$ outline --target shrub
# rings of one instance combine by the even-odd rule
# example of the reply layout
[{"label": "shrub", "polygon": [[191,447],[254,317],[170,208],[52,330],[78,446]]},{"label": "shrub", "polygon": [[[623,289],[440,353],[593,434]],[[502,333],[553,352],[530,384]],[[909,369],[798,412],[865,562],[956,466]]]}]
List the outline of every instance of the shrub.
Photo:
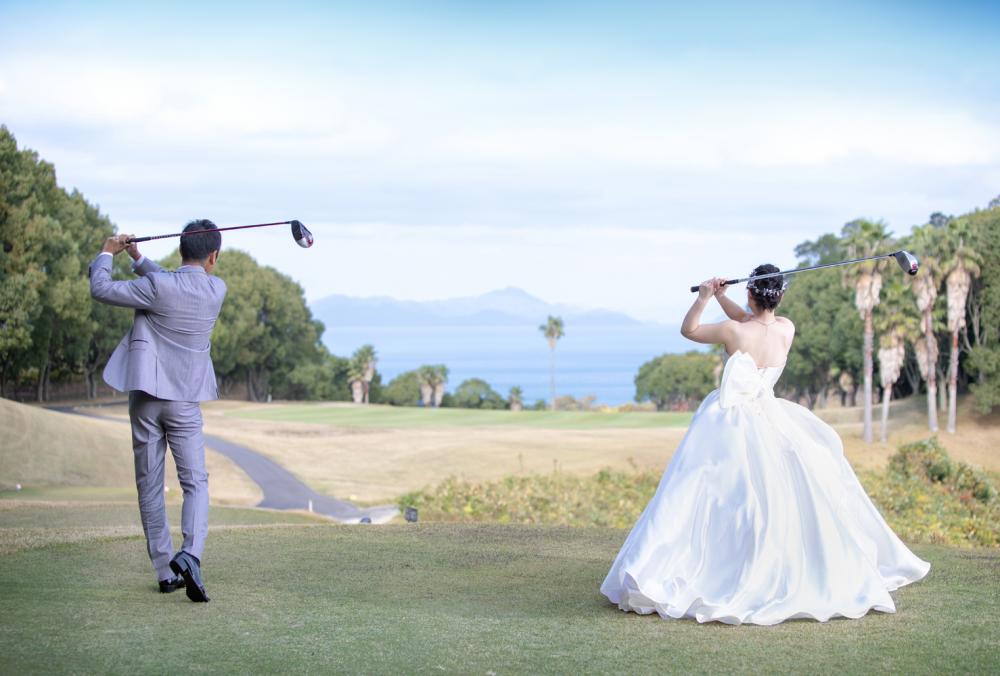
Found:
[{"label": "shrub", "polygon": [[997,495],[997,491],[985,473],[961,462],[954,463],[936,437],[910,443],[901,446],[896,454],[890,459],[889,470],[904,479],[914,477],[942,485],[952,492],[967,492],[981,502],[989,504]]},{"label": "shrub", "polygon": [[[399,499],[400,507],[412,506],[418,508],[424,521],[464,521],[581,526],[631,527],[653,495],[660,480],[660,473],[652,470],[621,471],[606,469],[586,478],[554,472],[548,475],[512,476],[496,481],[477,483],[450,478],[435,487],[407,494]],[[886,471],[861,473],[861,482],[893,530],[906,541],[971,546],[1000,546],[1000,504],[995,487],[984,473],[965,464],[953,462],[935,438],[902,446]]]}]

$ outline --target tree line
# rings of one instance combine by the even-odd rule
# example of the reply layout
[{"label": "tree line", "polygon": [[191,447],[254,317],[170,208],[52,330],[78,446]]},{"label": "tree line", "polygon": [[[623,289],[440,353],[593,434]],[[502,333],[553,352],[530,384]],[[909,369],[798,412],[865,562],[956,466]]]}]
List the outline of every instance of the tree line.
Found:
[{"label": "tree line", "polygon": [[[921,271],[913,278],[900,272],[892,260],[871,261],[839,269],[821,270],[791,277],[779,312],[796,323],[796,337],[779,385],[784,394],[813,407],[838,394],[842,404],[854,405],[859,393],[864,407],[864,437],[870,442],[876,375],[882,396],[882,439],[887,436],[889,400],[923,393],[926,397],[928,428],[937,432],[939,412],[946,416],[946,430],[955,431],[958,392],[969,391],[977,409],[985,414],[1000,404],[1000,254],[1000,196],[987,206],[956,217],[937,213],[902,237],[894,237],[885,222],[860,219],[847,223],[838,234],[831,233],[795,247],[799,268],[904,249],[920,258]],[[686,408],[715,388],[721,367],[717,354],[693,352],[685,355],[663,355],[643,364],[635,378],[637,401],[651,401],[659,408]]]},{"label": "tree line", "polygon": [[[88,396],[95,397],[102,368],[131,323],[132,311],[90,301],[88,267],[105,239],[116,231],[108,217],[76,191],[66,191],[57,184],[55,168],[31,150],[19,149],[15,138],[7,128],[0,125],[0,396],[10,397],[29,388],[37,401],[49,401],[53,385],[86,380]],[[224,248],[216,272],[226,281],[230,291],[213,335],[212,354],[222,394],[244,387],[249,399],[262,400],[268,397],[349,399],[349,360],[330,355],[320,341],[324,326],[312,317],[300,286],[287,276],[257,262],[241,251]],[[114,279],[132,278],[127,257],[118,256],[113,263]],[[179,252],[162,262],[169,267],[179,265]]]},{"label": "tree line", "polygon": [[[832,395],[851,405],[859,393],[865,406],[865,438],[870,438],[876,372],[883,397],[883,437],[889,400],[923,393],[927,398],[928,426],[936,432],[939,412],[945,414],[947,430],[955,428],[957,393],[969,390],[979,411],[990,411],[1000,403],[1000,199],[956,218],[939,213],[898,239],[883,221],[858,220],[794,249],[801,267],[904,248],[921,258],[921,272],[911,279],[881,261],[792,277],[780,311],[794,321],[798,332],[780,384],[785,394],[816,407]],[[54,167],[29,149],[18,149],[14,135],[0,125],[0,397],[29,389],[38,402],[50,399],[52,384],[86,381],[88,396],[95,396],[102,368],[131,321],[131,311],[90,301],[87,267],[104,239],[116,231],[109,218],[77,192],[59,188]],[[287,276],[240,251],[224,248],[216,272],[231,289],[213,335],[212,355],[223,397],[241,394],[258,402],[270,398],[335,400],[406,405],[520,409],[524,406],[521,388],[513,388],[506,398],[480,379],[465,380],[451,394],[446,391],[448,369],[443,365],[424,365],[382,384],[374,346],[362,346],[349,358],[331,354],[321,341],[324,326],[310,314],[302,288]],[[637,401],[651,401],[660,409],[689,407],[714,387],[721,367],[711,352],[664,355],[642,365],[635,379]],[[565,329],[560,318],[551,316],[540,328],[552,354]],[[113,271],[115,279],[131,278],[128,259],[116,256]],[[554,360],[550,365],[552,404],[555,400]],[[179,264],[177,252],[163,262],[168,268]]]},{"label": "tree line", "polygon": [[[131,325],[132,311],[91,301],[87,269],[105,239],[116,231],[112,222],[77,191],[68,192],[57,184],[55,168],[31,150],[20,149],[7,127],[0,128],[0,396],[11,397],[30,388],[32,397],[43,403],[51,398],[52,386],[86,380],[88,397],[96,396],[100,375],[116,345]],[[222,397],[242,395],[251,400],[284,399],[335,400],[406,405],[521,409],[521,389],[514,387],[506,399],[479,378],[465,381],[451,394],[445,391],[449,370],[443,365],[427,365],[403,374],[384,386],[376,369],[377,355],[373,345],[362,346],[349,358],[331,354],[321,341],[324,325],[312,316],[300,285],[274,268],[257,263],[249,254],[223,246],[215,273],[226,282],[229,291],[212,336],[212,356]],[[112,267],[115,280],[133,278],[129,258],[117,256]],[[159,262],[166,268],[176,268],[180,263],[178,251]]]}]

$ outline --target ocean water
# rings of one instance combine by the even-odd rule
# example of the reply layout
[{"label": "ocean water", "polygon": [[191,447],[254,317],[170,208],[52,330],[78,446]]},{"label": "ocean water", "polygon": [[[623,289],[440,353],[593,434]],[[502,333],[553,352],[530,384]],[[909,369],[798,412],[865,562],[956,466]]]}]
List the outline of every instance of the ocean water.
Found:
[{"label": "ocean water", "polygon": [[[483,378],[505,398],[515,384],[523,389],[525,403],[529,405],[540,399],[549,400],[549,346],[537,326],[443,326],[423,327],[351,326],[339,327],[334,324],[327,326],[322,340],[335,355],[348,356],[361,345],[371,343],[378,353],[378,368],[384,384],[400,373],[427,364],[444,363],[449,369],[448,391],[453,391],[465,378]],[[568,327],[566,336],[558,342],[555,353],[556,396],[571,395],[578,398],[593,394],[599,403],[614,405],[635,401],[634,377],[643,363],[660,354],[701,348],[681,338],[676,327],[653,324],[635,324],[618,326]]]}]

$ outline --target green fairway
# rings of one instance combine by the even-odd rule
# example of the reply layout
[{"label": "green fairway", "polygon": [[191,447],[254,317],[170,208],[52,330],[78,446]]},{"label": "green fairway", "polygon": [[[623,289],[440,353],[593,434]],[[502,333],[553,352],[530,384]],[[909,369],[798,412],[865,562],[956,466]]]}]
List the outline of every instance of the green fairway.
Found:
[{"label": "green fairway", "polygon": [[410,407],[324,405],[320,404],[293,404],[233,412],[227,415],[261,420],[316,423],[346,427],[382,428],[449,427],[514,427],[564,429],[641,428],[684,427],[688,425],[693,414],[689,412],[656,412],[506,411],[461,409],[453,408],[429,409]]},{"label": "green fairway", "polygon": [[[142,531],[134,489],[127,500],[119,500],[120,490],[49,489],[35,492],[26,499],[9,500],[12,492],[0,492],[0,553],[8,553],[22,549],[103,538],[141,535]],[[303,513],[221,507],[211,507],[210,522],[213,528],[240,527],[273,524],[325,523],[326,519]],[[167,510],[170,523],[176,526],[180,523],[180,505],[178,500],[169,501]],[[60,499],[60,502],[48,502],[47,499]]]},{"label": "green fairway", "polygon": [[[620,530],[482,525],[430,524],[373,527],[288,524],[213,528],[203,563],[211,604],[193,605],[181,593],[158,595],[140,536],[130,536],[29,548],[0,555],[0,652],[6,673],[331,672],[366,673],[561,673],[697,671],[746,672],[991,672],[1000,668],[1000,631],[994,617],[1000,596],[1000,552],[923,546],[915,550],[934,565],[929,578],[896,593],[897,615],[872,614],[860,620],[796,621],[772,627],[706,625],[622,613],[604,601],[597,589],[626,533]],[[71,510],[43,513],[35,517],[84,526],[105,517],[73,515]],[[10,511],[0,511],[0,526],[10,526]],[[212,523],[219,524],[224,511],[215,511]]]}]

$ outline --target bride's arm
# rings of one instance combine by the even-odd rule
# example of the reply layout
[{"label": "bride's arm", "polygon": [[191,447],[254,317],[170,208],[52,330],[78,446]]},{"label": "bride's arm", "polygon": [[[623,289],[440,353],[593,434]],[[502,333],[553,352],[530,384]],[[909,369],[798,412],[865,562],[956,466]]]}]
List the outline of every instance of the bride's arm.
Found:
[{"label": "bride's arm", "polygon": [[723,284],[719,284],[714,296],[719,303],[726,315],[731,319],[740,322],[748,321],[752,315],[726,296],[727,287]]},{"label": "bride's arm", "polygon": [[708,344],[727,344],[732,336],[731,322],[723,322],[712,324],[701,324],[700,319],[705,307],[719,287],[720,279],[712,279],[702,283],[699,288],[699,294],[683,320],[681,328],[681,335],[693,341]]}]

